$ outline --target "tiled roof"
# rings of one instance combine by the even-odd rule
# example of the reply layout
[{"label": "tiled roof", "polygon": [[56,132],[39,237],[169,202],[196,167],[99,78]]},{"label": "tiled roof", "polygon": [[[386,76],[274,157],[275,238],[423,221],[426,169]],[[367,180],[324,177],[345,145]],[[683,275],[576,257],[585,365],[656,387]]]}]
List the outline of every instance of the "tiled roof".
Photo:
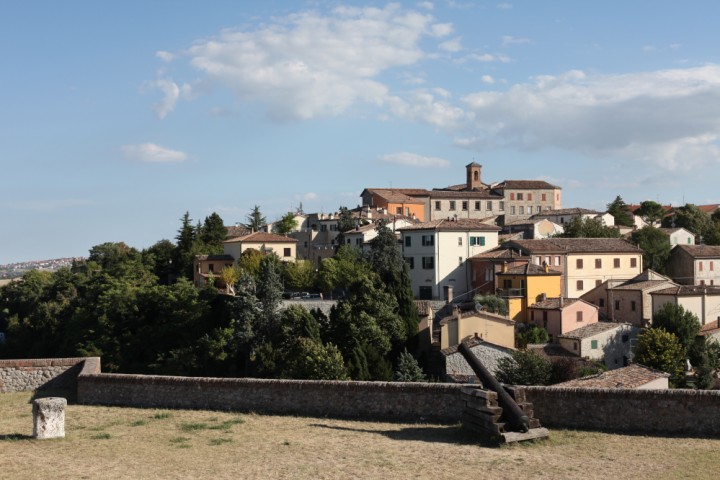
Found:
[{"label": "tiled roof", "polygon": [[496,188],[517,189],[560,189],[560,187],[547,183],[549,182],[538,180],[505,180],[496,186]]},{"label": "tiled roof", "polygon": [[604,332],[611,330],[616,329],[625,324],[609,322],[597,322],[568,332],[559,336],[563,338],[580,339],[589,338]]},{"label": "tiled roof", "polygon": [[409,226],[398,229],[401,231],[424,230],[447,231],[501,231],[499,227],[485,223],[483,219],[463,219],[459,218],[455,220],[440,219]]},{"label": "tiled roof", "polygon": [[366,191],[379,196],[386,200],[389,203],[424,204],[424,201],[410,195],[424,196],[428,196],[428,190],[412,189],[366,189]]},{"label": "tiled roof", "polygon": [[529,260],[530,257],[522,255],[514,250],[504,248],[496,247],[495,249],[474,255],[471,259],[491,259],[514,260]]},{"label": "tiled roof", "polygon": [[720,295],[720,286],[698,285],[683,285],[681,286],[676,286],[651,292],[651,295],[657,294],[661,295],[694,296],[699,295]]},{"label": "tiled roof", "polygon": [[427,316],[432,315],[432,309],[431,305],[429,301],[421,300],[415,300],[415,304],[418,311],[418,315],[421,316]]},{"label": "tiled roof", "polygon": [[613,287],[608,288],[611,290],[637,290],[644,291],[648,289],[658,287],[664,285],[669,285],[673,283],[666,280],[646,280],[648,281],[631,282],[627,282],[623,284]]},{"label": "tiled roof", "polygon": [[697,205],[697,208],[701,211],[705,213],[710,214],[714,213],[719,207],[720,209],[720,204],[711,204],[707,205]]},{"label": "tiled roof", "polygon": [[227,226],[225,227],[227,231],[226,235],[226,239],[229,238],[233,238],[249,234],[251,230],[241,225],[236,226]]},{"label": "tiled roof", "polygon": [[564,208],[566,209],[548,210],[544,210],[532,216],[532,218],[542,217],[546,216],[569,215],[600,215],[604,213],[598,211],[581,208]]},{"label": "tiled roof", "polygon": [[255,243],[297,243],[297,239],[275,234],[263,232],[257,232],[229,239],[224,241],[224,243],[252,242]]},{"label": "tiled roof", "polygon": [[555,298],[547,298],[547,299],[533,304],[529,306],[529,308],[549,310],[562,309],[567,307],[581,300],[577,298],[563,298],[563,304],[561,308],[560,303],[560,297]]},{"label": "tiled roof", "polygon": [[640,248],[625,240],[612,238],[554,238],[550,239],[526,240],[511,240],[509,244],[516,245],[532,253],[556,252],[577,253],[643,253]]},{"label": "tiled roof", "polygon": [[678,228],[658,228],[660,231],[668,235],[675,233],[681,230],[684,230],[693,235],[692,232],[690,232],[681,227],[676,227]]},{"label": "tiled roof", "polygon": [[699,333],[700,335],[705,336],[712,335],[717,333],[720,332],[720,326],[717,321],[713,321],[702,326]]},{"label": "tiled roof", "polygon": [[473,198],[492,199],[501,200],[505,197],[485,189],[479,190],[457,190],[435,189],[430,192],[430,198],[433,199],[458,198],[458,199],[469,198],[467,199]]},{"label": "tiled roof", "polygon": [[590,376],[580,378],[553,385],[553,387],[576,388],[622,388],[631,389],[640,387],[655,380],[662,378],[669,378],[669,374],[637,364],[633,364],[628,366]]},{"label": "tiled roof", "polygon": [[685,252],[689,255],[694,258],[720,258],[720,246],[702,245],[677,245],[676,249],[677,248]]},{"label": "tiled roof", "polygon": [[[477,337],[472,337],[467,340],[467,345],[471,348],[482,344],[487,347],[509,353],[513,351],[512,349],[498,345],[485,341],[481,338]],[[448,356],[458,352],[459,344],[440,350],[443,356]]]},{"label": "tiled roof", "polygon": [[550,269],[547,270],[543,267],[532,263],[528,263],[528,264],[516,266],[508,269],[506,272],[500,272],[496,275],[530,275],[534,276],[541,275],[561,275],[561,272]]}]

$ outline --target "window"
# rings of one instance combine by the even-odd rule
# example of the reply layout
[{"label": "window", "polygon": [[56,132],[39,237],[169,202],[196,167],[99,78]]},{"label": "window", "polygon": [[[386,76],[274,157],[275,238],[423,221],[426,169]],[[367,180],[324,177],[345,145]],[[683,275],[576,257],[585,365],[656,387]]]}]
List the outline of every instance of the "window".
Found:
[{"label": "window", "polygon": [[208,263],[208,271],[210,272],[214,272],[214,264],[210,263],[209,265]]},{"label": "window", "polygon": [[337,229],[337,224],[331,224],[330,227],[330,231],[337,231],[338,227]]},{"label": "window", "polygon": [[411,237],[410,235],[406,235],[404,241],[405,246],[407,247],[411,247],[412,244]]},{"label": "window", "polygon": [[435,210],[440,210],[441,208],[441,202],[439,201],[435,201]]},{"label": "window", "polygon": [[615,300],[615,310],[619,310],[620,308],[620,302],[619,300]]},{"label": "window", "polygon": [[486,210],[488,211],[492,211],[493,207],[492,205],[492,201],[487,201],[486,204]]},{"label": "window", "polygon": [[703,262],[701,261],[699,262],[698,263],[699,267],[699,271],[703,271]]},{"label": "window", "polygon": [[425,246],[434,246],[434,236],[432,235],[423,235],[422,238],[422,245]]},{"label": "window", "polygon": [[454,201],[450,201],[449,204],[449,210],[453,211],[456,210],[456,202]]},{"label": "window", "polygon": [[591,340],[591,349],[598,349],[598,340]]},{"label": "window", "polygon": [[633,268],[637,267],[637,258],[631,258],[631,267]]},{"label": "window", "polygon": [[291,255],[291,248],[285,248],[284,247],[283,252],[284,257],[290,257]]},{"label": "window", "polygon": [[308,246],[308,242],[306,241],[304,241],[304,247],[307,247]]},{"label": "window", "polygon": [[602,267],[602,259],[598,258],[596,259],[595,260],[595,268],[597,269],[601,269]]},{"label": "window", "polygon": [[531,320],[534,321],[535,319],[535,310],[531,310]]},{"label": "window", "polygon": [[546,195],[547,194],[543,193],[541,195],[541,201],[543,201],[543,202],[547,201],[546,196]]},{"label": "window", "polygon": [[459,257],[458,258],[458,265],[461,266],[463,262],[463,257],[461,256]]},{"label": "window", "polygon": [[514,215],[516,210],[516,207],[515,206],[511,206],[511,215]]},{"label": "window", "polygon": [[631,311],[636,311],[636,301],[631,301]]},{"label": "window", "polygon": [[512,280],[510,279],[504,279],[503,282],[503,288],[506,289],[511,289],[512,287]]},{"label": "window", "polygon": [[406,257],[406,259],[405,259],[409,267],[410,270],[414,269],[414,257]]},{"label": "window", "polygon": [[523,200],[523,193],[518,193],[517,196],[517,200]]},{"label": "window", "polygon": [[601,298],[599,300],[599,307],[604,307],[605,305],[605,300]]},{"label": "window", "polygon": [[545,259],[545,264],[549,266],[550,264],[551,266],[551,258],[550,256],[546,256]]},{"label": "window", "polygon": [[458,245],[461,246],[463,245],[463,239],[462,237],[458,237]]},{"label": "window", "polygon": [[527,195],[527,199],[528,201],[532,201],[532,193],[528,193]]},{"label": "window", "polygon": [[355,242],[357,247],[361,245],[361,238],[356,238]]},{"label": "window", "polygon": [[576,314],[576,321],[578,322],[582,322],[583,320],[583,312],[581,311],[577,311]]},{"label": "window", "polygon": [[498,209],[500,210],[498,211],[504,211],[504,201],[499,201],[498,205],[499,205]]},{"label": "window", "polygon": [[425,269],[434,269],[434,257],[422,257],[422,268]]},{"label": "window", "polygon": [[558,256],[555,256],[555,264],[556,266],[560,266],[561,262],[560,264],[560,258],[562,257]]},{"label": "window", "polygon": [[613,260],[614,268],[620,268],[620,260],[619,258],[616,258]]},{"label": "window", "polygon": [[577,342],[573,342],[573,348],[576,352],[578,348],[578,346]]},{"label": "window", "polygon": [[478,211],[481,210],[481,202],[479,201],[475,201],[474,204],[474,210]]},{"label": "window", "polygon": [[535,259],[535,263],[536,265],[540,265],[541,263],[541,258],[543,257],[539,256],[536,256]]},{"label": "window", "polygon": [[582,280],[578,280],[576,283],[576,286],[577,290],[582,291],[584,289],[584,285]]},{"label": "window", "polygon": [[347,238],[346,240],[346,244],[351,244],[351,239]]},{"label": "window", "polygon": [[576,259],[576,268],[579,269],[583,269],[583,259]]},{"label": "window", "polygon": [[547,311],[543,311],[543,320],[544,328],[547,328],[548,316],[548,315]]},{"label": "window", "polygon": [[462,209],[463,211],[467,211],[468,209],[468,201],[462,201]]},{"label": "window", "polygon": [[396,214],[401,215],[402,213],[402,207],[396,207]]},{"label": "window", "polygon": [[709,264],[709,269],[710,271],[714,271],[714,265],[713,261],[710,261]]},{"label": "window", "polygon": [[321,224],[320,229],[321,232],[323,232],[327,231],[327,225],[323,224]]},{"label": "window", "polygon": [[515,200],[515,195],[514,193],[510,193],[510,200]]},{"label": "window", "polygon": [[405,216],[410,216],[410,211],[409,207],[405,207]]},{"label": "window", "polygon": [[485,246],[485,237],[479,236],[471,236],[470,239],[470,246]]},{"label": "window", "polygon": [[519,206],[519,214],[523,215],[525,213],[524,210],[524,206]]}]

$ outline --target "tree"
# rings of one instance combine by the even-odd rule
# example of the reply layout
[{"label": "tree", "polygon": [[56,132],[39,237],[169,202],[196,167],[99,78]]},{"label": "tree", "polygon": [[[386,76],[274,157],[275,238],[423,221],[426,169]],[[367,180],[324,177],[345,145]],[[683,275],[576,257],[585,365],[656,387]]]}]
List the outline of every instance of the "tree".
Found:
[{"label": "tree", "polygon": [[288,263],[284,271],[286,285],[294,290],[301,291],[310,290],[315,287],[317,276],[315,269],[312,262],[307,260],[296,260],[298,261]]},{"label": "tree", "polygon": [[668,332],[661,328],[650,328],[642,332],[638,338],[635,359],[637,363],[671,374],[670,382],[675,385],[682,381],[683,367],[685,356],[685,351],[682,345],[674,334]]},{"label": "tree", "polygon": [[653,226],[660,223],[666,213],[661,204],[653,201],[643,201],[638,209],[635,210],[634,214],[640,216],[644,222],[651,226]]},{"label": "tree", "polygon": [[262,311],[262,323],[257,327],[257,332],[260,336],[262,343],[272,337],[273,333],[278,327],[279,318],[277,314],[282,298],[283,287],[280,273],[281,267],[279,258],[276,255],[272,254],[264,257],[261,261],[256,287],[256,295],[260,303]]},{"label": "tree", "polygon": [[241,273],[240,269],[234,265],[228,265],[230,266],[223,267],[219,274],[219,278],[225,285],[225,293],[229,295],[235,295],[235,283],[239,280]]},{"label": "tree", "polygon": [[[663,219],[663,227],[680,228],[684,228],[699,237],[704,236],[713,226],[710,216],[702,211],[692,204],[687,204],[673,210],[672,214]],[[699,240],[697,243],[701,243]]]},{"label": "tree", "polygon": [[598,218],[587,218],[575,217],[564,225],[564,232],[556,236],[564,238],[619,238],[620,234],[619,229],[603,225],[602,220]]},{"label": "tree", "polygon": [[166,239],[157,242],[147,249],[142,252],[143,258],[143,263],[151,269],[157,277],[160,284],[168,284],[172,282],[175,276],[173,260],[176,256],[175,250],[176,248],[172,242]]},{"label": "tree", "polygon": [[689,352],[691,348],[695,343],[701,327],[701,325],[696,315],[689,311],[687,311],[680,305],[669,303],[665,303],[653,316],[652,328],[657,329],[662,329],[675,335],[682,346],[685,352]]},{"label": "tree", "polygon": [[176,272],[185,278],[192,279],[193,275],[193,263],[195,255],[200,253],[197,241],[196,229],[192,225],[192,221],[187,210],[180,222],[182,223],[177,235],[175,238],[177,242],[176,246],[174,263]]},{"label": "tree", "polygon": [[345,243],[345,238],[344,233],[353,229],[354,229],[356,224],[352,214],[347,207],[342,206],[339,208],[338,223],[337,228],[340,233],[337,238],[337,242],[340,246]]},{"label": "tree", "polygon": [[490,294],[478,294],[472,300],[477,304],[485,308],[488,312],[506,316],[509,314],[508,304],[506,300],[496,295]]},{"label": "tree", "polygon": [[222,219],[217,213],[214,212],[203,220],[204,222],[199,233],[199,239],[202,243],[204,252],[210,254],[222,253],[223,249],[223,242],[225,239],[227,234],[227,230]]},{"label": "tree", "polygon": [[239,268],[255,278],[259,276],[261,260],[266,256],[257,249],[249,248],[241,253],[241,255],[237,262]]},{"label": "tree", "polygon": [[669,237],[657,228],[649,225],[632,233],[631,241],[643,250],[643,264],[644,266],[660,273],[664,273],[667,262],[670,256],[671,248]]},{"label": "tree", "polygon": [[295,214],[291,212],[287,212],[275,225],[275,232],[282,235],[285,235],[296,230],[298,221],[295,218]]},{"label": "tree", "polygon": [[544,344],[549,342],[549,335],[546,329],[533,325],[526,325],[525,328],[516,334],[516,343],[518,348],[525,348],[529,344]]},{"label": "tree", "polygon": [[531,350],[518,350],[511,353],[511,357],[504,357],[498,360],[498,368],[496,372],[496,378],[501,382],[513,385],[547,385],[550,380],[552,372],[552,366],[550,362]]},{"label": "tree", "polygon": [[261,214],[259,205],[255,205],[251,212],[246,216],[247,222],[244,226],[249,229],[256,232],[263,226],[267,223],[265,217]]},{"label": "tree", "polygon": [[426,381],[426,377],[415,358],[406,349],[399,355],[397,367],[392,378],[396,381],[403,382],[422,382]]},{"label": "tree", "polygon": [[615,219],[615,224],[621,226],[633,227],[634,224],[632,215],[628,211],[628,206],[621,197],[618,195],[615,200],[608,204],[607,205],[607,212],[611,214]]}]

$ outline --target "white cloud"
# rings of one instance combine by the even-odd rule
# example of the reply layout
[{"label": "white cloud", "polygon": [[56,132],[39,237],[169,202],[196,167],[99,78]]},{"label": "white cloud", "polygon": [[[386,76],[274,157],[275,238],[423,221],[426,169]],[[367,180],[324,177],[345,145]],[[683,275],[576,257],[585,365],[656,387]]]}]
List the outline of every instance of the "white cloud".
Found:
[{"label": "white cloud", "polygon": [[187,84],[179,85],[168,79],[161,78],[149,83],[150,86],[160,90],[164,95],[162,100],[154,105],[153,108],[157,117],[161,119],[166,117],[169,113],[173,111],[178,101],[181,97],[189,97],[192,91],[191,87]]},{"label": "white cloud", "polygon": [[166,62],[170,62],[176,58],[176,55],[172,54],[171,52],[163,51],[157,51],[155,55],[158,58]]},{"label": "white cloud", "polygon": [[[443,130],[451,132],[461,127],[468,120],[464,110],[452,104],[447,100],[448,93],[443,89],[431,91],[422,89],[410,93],[402,98],[396,96],[388,99],[388,104],[393,115],[408,120],[431,124]],[[443,97],[439,101],[436,96]]]},{"label": "white cloud", "polygon": [[434,9],[434,5],[432,2],[426,1],[422,1],[424,2],[420,2],[416,5],[420,8],[422,8],[431,11]]},{"label": "white cloud", "polygon": [[529,150],[551,148],[583,153],[594,157],[646,162],[668,170],[684,170],[707,165],[720,165],[720,66],[709,65],[704,67],[613,75],[589,75],[579,71],[571,71],[559,76],[537,76],[532,82],[514,85],[504,92],[479,92],[463,97],[465,118],[472,119],[464,128],[456,124],[456,144],[474,148],[512,147]]},{"label": "white cloud", "polygon": [[166,148],[153,143],[144,143],[136,145],[126,145],[122,147],[122,151],[127,159],[155,163],[165,163],[182,162],[188,159],[188,155],[184,152]]},{"label": "white cloud", "polygon": [[512,61],[510,58],[503,54],[493,54],[487,53],[479,54],[474,54],[466,55],[465,59],[472,60],[482,62],[493,62],[508,63]]},{"label": "white cloud", "polygon": [[515,37],[506,35],[501,37],[502,45],[504,46],[513,45],[530,44],[533,42],[527,38]]},{"label": "white cloud", "polygon": [[481,77],[481,81],[486,84],[494,84],[495,82],[494,78],[490,75],[484,75]]},{"label": "white cloud", "polygon": [[498,3],[497,5],[496,3],[496,8],[506,10],[512,9],[513,8],[512,4],[508,3]]},{"label": "white cloud", "polygon": [[[298,120],[337,115],[357,104],[384,105],[390,89],[376,78],[388,69],[416,64],[427,56],[420,46],[422,37],[445,37],[453,31],[452,24],[435,23],[431,15],[401,8],[398,4],[390,4],[383,8],[337,7],[327,15],[312,11],[277,18],[254,29],[223,30],[217,37],[197,41],[183,55],[189,59],[190,65],[202,73],[206,84],[223,85],[231,89],[242,101],[263,103],[271,118],[281,121]],[[159,116],[167,114],[183,94],[182,88],[170,80],[156,85],[165,92],[165,99],[156,108]]]},{"label": "white cloud", "polygon": [[462,47],[459,38],[455,38],[439,44],[439,49],[449,52],[453,53],[462,50]]},{"label": "white cloud", "polygon": [[382,162],[406,166],[426,168],[445,168],[451,165],[449,160],[436,157],[429,157],[407,152],[401,152],[399,153],[387,154],[379,156],[378,160]]},{"label": "white cloud", "polygon": [[646,52],[650,52],[655,50],[655,47],[652,45],[646,45],[642,47],[642,50]]}]

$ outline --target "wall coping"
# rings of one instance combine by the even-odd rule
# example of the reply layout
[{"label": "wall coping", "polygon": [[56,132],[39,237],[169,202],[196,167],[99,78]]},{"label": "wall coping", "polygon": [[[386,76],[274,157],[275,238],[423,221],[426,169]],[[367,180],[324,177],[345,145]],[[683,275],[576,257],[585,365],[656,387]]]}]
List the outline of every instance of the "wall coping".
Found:
[{"label": "wall coping", "polygon": [[616,389],[604,388],[557,387],[549,386],[519,386],[515,388],[523,389],[530,393],[534,391],[552,395],[561,396],[582,394],[597,397],[616,397],[620,396],[637,397],[655,397],[659,396],[678,397],[707,397],[716,398],[720,397],[720,391],[716,390],[675,389],[630,389],[620,388]]}]

